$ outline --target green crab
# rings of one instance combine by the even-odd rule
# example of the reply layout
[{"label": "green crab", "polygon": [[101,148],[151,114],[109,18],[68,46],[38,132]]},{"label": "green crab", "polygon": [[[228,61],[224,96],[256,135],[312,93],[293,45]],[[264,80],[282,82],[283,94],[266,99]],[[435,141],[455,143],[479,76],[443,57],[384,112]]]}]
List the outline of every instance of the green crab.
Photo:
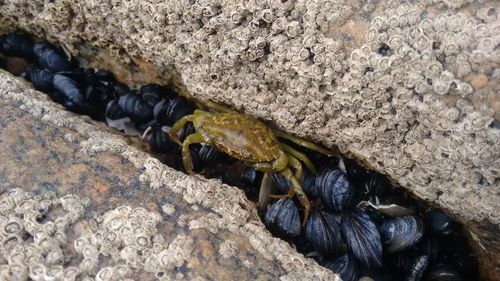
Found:
[{"label": "green crab", "polygon": [[[170,138],[182,147],[182,158],[185,169],[190,174],[194,174],[189,145],[199,143],[203,143],[214,146],[221,151],[263,172],[281,172],[291,183],[290,191],[286,195],[273,197],[290,197],[297,196],[304,208],[304,225],[309,215],[310,203],[300,184],[303,171],[301,161],[311,172],[316,173],[316,169],[307,156],[288,145],[280,142],[278,138],[286,139],[292,142],[324,154],[331,155],[328,151],[308,141],[280,132],[274,132],[263,122],[253,117],[239,113],[223,106],[212,102],[204,103],[213,112],[196,109],[193,114],[185,116],[177,121],[171,128],[169,132]],[[194,125],[196,132],[187,136],[182,144],[178,138],[178,133],[189,121]],[[290,167],[294,168],[295,172],[293,175]]]}]

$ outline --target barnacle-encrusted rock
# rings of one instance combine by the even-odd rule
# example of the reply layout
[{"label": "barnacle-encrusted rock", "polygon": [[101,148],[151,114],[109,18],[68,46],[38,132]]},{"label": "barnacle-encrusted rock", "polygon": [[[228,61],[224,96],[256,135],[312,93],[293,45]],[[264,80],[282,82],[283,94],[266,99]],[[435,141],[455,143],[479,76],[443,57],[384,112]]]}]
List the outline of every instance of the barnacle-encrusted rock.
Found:
[{"label": "barnacle-encrusted rock", "polygon": [[[48,37],[52,41],[62,44],[76,56],[93,56],[101,66],[115,69],[119,77],[135,81],[166,80],[173,74],[197,98],[224,102],[250,114],[273,122],[287,131],[316,140],[328,146],[334,145],[410,189],[418,196],[445,208],[461,220],[475,223],[480,244],[495,244],[480,249],[498,249],[498,245],[489,240],[490,234],[498,238],[499,208],[498,191],[500,168],[500,105],[498,85],[500,7],[497,1],[446,0],[403,1],[329,1],[325,0],[273,1],[122,1],[55,1],[51,3],[37,0],[27,2],[5,1],[0,4],[0,31],[10,31],[18,28]],[[482,221],[491,227],[479,227]]]},{"label": "barnacle-encrusted rock", "polygon": [[140,145],[133,140],[115,134],[103,124],[93,122],[87,117],[77,116],[52,103],[46,95],[32,90],[28,84],[1,70],[0,72],[0,280],[152,280],[156,278],[160,280],[249,280],[255,278],[263,280],[289,279],[338,280],[337,276],[298,253],[282,240],[273,238],[260,222],[254,209],[238,189],[222,184],[218,181],[188,176],[169,168],[128,143]]}]

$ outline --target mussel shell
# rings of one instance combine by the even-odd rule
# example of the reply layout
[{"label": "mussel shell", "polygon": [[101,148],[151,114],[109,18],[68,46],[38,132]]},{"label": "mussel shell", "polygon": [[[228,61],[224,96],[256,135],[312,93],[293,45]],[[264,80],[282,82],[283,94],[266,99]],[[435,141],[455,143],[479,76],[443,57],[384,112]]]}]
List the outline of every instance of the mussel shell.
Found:
[{"label": "mussel shell", "polygon": [[186,98],[179,96],[175,96],[168,99],[160,101],[155,105],[154,112],[155,119],[159,122],[164,124],[173,125],[176,121],[185,116],[193,113],[194,107],[188,102]]},{"label": "mussel shell", "polygon": [[96,70],[95,71],[94,76],[97,82],[102,85],[112,87],[116,81],[116,80],[113,73],[107,70],[102,69],[98,69]]},{"label": "mussel shell", "polygon": [[289,180],[282,174],[278,172],[272,172],[271,175],[272,181],[273,183],[281,192],[286,193],[289,191],[291,185]]},{"label": "mussel shell", "polygon": [[428,257],[424,255],[416,258],[414,260],[411,266],[410,265],[410,269],[406,278],[406,281],[420,281],[428,265]]},{"label": "mussel shell", "polygon": [[324,253],[326,255],[333,256],[339,253],[342,248],[342,240],[340,227],[333,215],[327,212],[314,209],[309,218],[305,226],[305,238],[313,247],[316,251]]},{"label": "mussel shell", "polygon": [[380,234],[382,238],[382,243],[388,252],[388,253],[392,253],[400,251],[406,249],[411,246],[415,245],[423,237],[424,231],[424,226],[422,221],[419,217],[413,216],[405,216],[401,217],[392,218],[385,220],[380,228]]},{"label": "mussel shell", "polygon": [[316,176],[311,172],[307,169],[303,169],[303,175],[301,181],[301,186],[304,192],[305,192],[309,199],[314,199],[318,198],[318,192],[316,184]]},{"label": "mussel shell", "polygon": [[196,132],[194,125],[190,122],[184,126],[178,134],[178,137],[181,142],[183,142],[187,136],[188,136]]},{"label": "mussel shell", "polygon": [[79,84],[74,80],[64,75],[60,74],[55,74],[53,78],[53,87],[64,95],[65,99],[69,100],[72,103],[77,106],[83,104],[85,99]]},{"label": "mussel shell", "polygon": [[155,104],[154,109],[154,117],[157,121],[158,123],[163,124],[167,124],[172,125],[166,112],[167,112],[169,103],[169,100],[166,100],[164,99]]},{"label": "mussel shell", "polygon": [[105,113],[106,117],[111,120],[116,120],[121,119],[127,117],[125,113],[118,104],[118,101],[116,100],[111,100],[107,105]]},{"label": "mussel shell", "polygon": [[0,37],[0,52],[7,56],[16,57],[21,57],[29,60],[34,57],[33,49],[34,41],[29,37],[25,35],[21,34],[14,33],[5,34]]},{"label": "mussel shell", "polygon": [[149,134],[146,138],[147,141],[152,150],[156,152],[165,152],[170,151],[177,146],[176,145],[172,140],[171,141],[168,135],[168,130],[163,127],[165,126],[159,125],[154,125],[151,127],[151,131]]},{"label": "mussel shell", "polygon": [[[443,245],[438,257],[438,262],[451,266],[464,277],[470,277],[477,276],[477,262],[472,251],[468,245],[464,243],[465,238],[456,232],[452,235],[439,240]],[[466,280],[469,278],[463,278]]]},{"label": "mussel shell", "polygon": [[385,203],[391,192],[390,184],[386,177],[378,173],[372,172],[368,176],[367,180],[364,184],[365,189],[364,192],[368,197],[369,201],[377,205]]},{"label": "mussel shell", "polygon": [[453,221],[445,214],[441,210],[437,209],[432,209],[425,213],[425,222],[427,231],[436,235],[443,236],[448,236],[455,231],[455,226]]},{"label": "mussel shell", "polygon": [[[203,162],[199,159],[198,154],[200,146],[198,145],[191,145],[189,148],[191,161],[193,165],[193,170],[195,173],[199,173],[204,167],[203,166]],[[178,170],[186,172],[181,153],[182,149],[180,146],[176,146],[173,150],[174,160],[175,160],[174,164],[174,168]]]},{"label": "mussel shell", "polygon": [[350,182],[345,174],[341,171],[337,169],[324,169],[316,176],[316,187],[320,198],[325,207],[333,211],[337,212],[349,210],[353,206],[356,193],[354,186]]},{"label": "mussel shell", "polygon": [[88,84],[85,89],[85,94],[86,100],[92,103],[97,107],[102,108],[100,109],[105,110],[105,108],[109,102],[113,99],[113,91],[111,87],[106,86],[98,84]]},{"label": "mussel shell", "polygon": [[437,261],[439,252],[440,252],[440,244],[437,238],[433,236],[427,235],[426,234],[422,240],[416,245],[416,252],[420,255],[425,255],[428,257],[429,261],[430,264],[434,264]]},{"label": "mussel shell", "polygon": [[52,88],[53,80],[54,75],[50,72],[48,70],[42,69],[43,70],[35,69],[30,69],[26,71],[26,76],[25,78],[30,81],[31,81],[34,87],[39,90],[48,90]]},{"label": "mussel shell", "polygon": [[332,261],[328,262],[324,265],[333,272],[337,273],[343,281],[357,281],[359,273],[359,267],[355,258],[349,254],[345,254]]},{"label": "mussel shell", "polygon": [[136,122],[135,125],[136,130],[140,132],[141,136],[149,127],[157,126],[162,124],[158,124],[155,119],[140,123]]},{"label": "mussel shell", "polygon": [[376,226],[369,215],[362,208],[355,208],[352,212],[344,214],[341,221],[341,228],[344,239],[354,255],[364,265],[372,269],[381,267],[382,263],[382,247],[379,233]]},{"label": "mussel shell", "polygon": [[119,105],[128,117],[129,117],[134,121],[138,123],[142,123],[147,122],[154,119],[153,112],[153,107],[152,107],[138,96],[133,94],[129,94],[131,95],[120,96],[118,100]]},{"label": "mussel shell", "polygon": [[299,212],[297,207],[292,199],[286,198],[281,198],[269,207],[265,215],[264,219],[265,223],[274,233],[287,237],[294,237],[300,235],[301,226]]},{"label": "mussel shell", "polygon": [[257,187],[262,179],[263,173],[259,171],[258,171],[253,167],[245,167],[242,172],[240,179],[243,184],[250,186]]},{"label": "mussel shell", "polygon": [[57,72],[70,70],[73,66],[73,63],[68,59],[64,53],[52,45],[46,42],[40,42],[34,44],[33,49],[34,55],[38,58],[38,62],[42,67],[47,69],[52,72]]},{"label": "mussel shell", "polygon": [[161,85],[157,84],[146,84],[141,87],[140,92],[141,95],[144,101],[145,101],[149,104],[154,107],[156,104],[162,100],[163,96],[165,96],[167,91],[166,88]]},{"label": "mussel shell", "polygon": [[212,165],[223,162],[227,158],[226,154],[225,154],[221,152],[215,147],[210,145],[202,144],[198,154],[200,159],[206,164],[210,164]]},{"label": "mussel shell", "polygon": [[356,186],[361,187],[367,180],[369,175],[368,171],[364,168],[362,167],[353,160],[343,157],[345,158],[342,158],[346,171],[346,173],[348,177]]},{"label": "mussel shell", "polygon": [[194,112],[194,107],[189,103],[187,99],[181,96],[177,96],[170,99],[169,98],[169,103],[167,109],[166,114],[168,117],[170,124],[173,124],[181,118]]},{"label": "mussel shell", "polygon": [[414,259],[406,252],[402,252],[404,253],[398,253],[386,256],[384,256],[384,262],[385,260],[384,266],[390,268],[392,275],[396,277],[400,280],[404,279],[408,274],[408,272],[410,272]]},{"label": "mussel shell", "polygon": [[133,92],[128,86],[124,84],[119,82],[115,82],[113,85],[113,89],[115,94],[118,96],[123,96],[131,94],[133,94]]},{"label": "mussel shell", "polygon": [[446,265],[440,264],[435,267],[428,270],[425,276],[424,280],[427,281],[460,281],[464,280],[456,270],[451,267]]}]

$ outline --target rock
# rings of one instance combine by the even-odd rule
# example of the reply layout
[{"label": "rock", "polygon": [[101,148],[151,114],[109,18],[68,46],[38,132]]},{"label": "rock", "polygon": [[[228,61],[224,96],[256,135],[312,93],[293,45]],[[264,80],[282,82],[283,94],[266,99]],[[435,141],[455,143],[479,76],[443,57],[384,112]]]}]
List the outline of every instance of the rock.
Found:
[{"label": "rock", "polygon": [[109,280],[109,276],[139,280],[151,280],[155,278],[190,280],[274,280],[282,278],[325,280],[340,280],[336,276],[310,259],[306,259],[281,240],[273,238],[260,221],[254,209],[240,190],[220,183],[220,181],[188,176],[168,167],[127,143],[127,139],[101,124],[66,111],[20,79],[0,70],[0,236],[4,241],[0,255],[3,265],[0,274],[2,280],[42,280],[50,278],[73,280],[88,277],[98,280]]},{"label": "rock", "polygon": [[[465,0],[424,1],[414,4],[393,1],[333,2],[324,0],[304,1],[249,1],[214,2],[196,1],[189,4],[172,1],[154,3],[132,0],[117,4],[88,1],[59,1],[45,5],[41,0],[26,4],[8,0],[1,3],[0,32],[22,29],[35,34],[43,34],[53,42],[62,44],[75,56],[95,58],[94,64],[117,70],[121,79],[137,83],[150,79],[164,81],[172,77],[197,98],[219,101],[266,120],[291,133],[317,141],[331,147],[338,146],[341,151],[358,159],[365,165],[385,174],[423,199],[450,212],[458,220],[482,230],[474,233],[481,243],[488,243],[493,228],[493,236],[498,237],[500,202],[498,192],[500,169],[500,101],[498,93],[498,30],[500,6],[497,2],[482,3]],[[499,247],[486,247],[485,255],[495,261],[493,253],[500,253]]]}]

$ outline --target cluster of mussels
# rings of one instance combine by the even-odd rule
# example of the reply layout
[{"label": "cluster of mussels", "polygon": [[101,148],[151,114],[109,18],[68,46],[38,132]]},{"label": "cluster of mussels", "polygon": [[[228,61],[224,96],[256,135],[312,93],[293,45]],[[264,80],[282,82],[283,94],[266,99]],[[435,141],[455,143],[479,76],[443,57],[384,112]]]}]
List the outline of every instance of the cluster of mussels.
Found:
[{"label": "cluster of mussels", "polygon": [[[263,219],[270,231],[295,245],[298,250],[341,276],[344,281],[365,280],[453,281],[478,279],[475,260],[461,232],[460,225],[454,222],[440,210],[428,208],[410,196],[401,188],[395,187],[381,174],[366,170],[352,161],[338,157],[330,157],[296,146],[311,159],[320,172],[314,174],[306,169],[301,180],[302,187],[313,204],[312,211],[304,226],[301,225],[302,212],[297,201],[286,197],[277,200],[263,212]],[[177,94],[172,87],[153,84],[143,85],[138,92],[121,83],[108,71],[82,68],[60,49],[46,42],[36,42],[26,35],[13,33],[0,36],[0,53],[8,57],[21,57],[30,64],[21,76],[32,82],[35,88],[44,92],[57,102],[74,112],[88,115],[128,134],[140,134],[153,153],[167,153],[174,156],[177,170],[183,168],[179,147],[167,137],[169,129],[180,118],[193,112],[195,107],[188,99]],[[195,172],[217,164],[227,167],[208,177],[216,177],[229,184],[247,187],[261,186],[261,193],[265,182],[283,193],[288,193],[290,182],[279,173],[270,173],[270,180],[263,181],[264,175],[250,166],[238,172],[238,181],[230,180],[230,173],[234,173],[235,169],[226,169],[229,164],[234,165],[236,160],[220,152],[214,147],[202,144],[190,146]],[[180,140],[194,131],[192,124],[188,124],[180,134]]]},{"label": "cluster of mussels", "polygon": [[[351,160],[341,158],[335,160],[325,159],[313,162],[320,167],[317,176],[306,170],[302,179],[302,186],[313,205],[310,217],[302,228],[298,202],[284,197],[273,203],[264,216],[264,221],[273,233],[293,242],[300,251],[341,276],[344,281],[364,280],[362,281],[416,280],[437,281],[477,280],[477,274],[475,260],[461,232],[460,225],[452,220],[439,209],[429,208],[409,195],[403,188],[394,186],[381,174],[366,170]],[[289,180],[275,172],[272,176],[272,182],[280,191],[287,193],[290,186]]]}]

